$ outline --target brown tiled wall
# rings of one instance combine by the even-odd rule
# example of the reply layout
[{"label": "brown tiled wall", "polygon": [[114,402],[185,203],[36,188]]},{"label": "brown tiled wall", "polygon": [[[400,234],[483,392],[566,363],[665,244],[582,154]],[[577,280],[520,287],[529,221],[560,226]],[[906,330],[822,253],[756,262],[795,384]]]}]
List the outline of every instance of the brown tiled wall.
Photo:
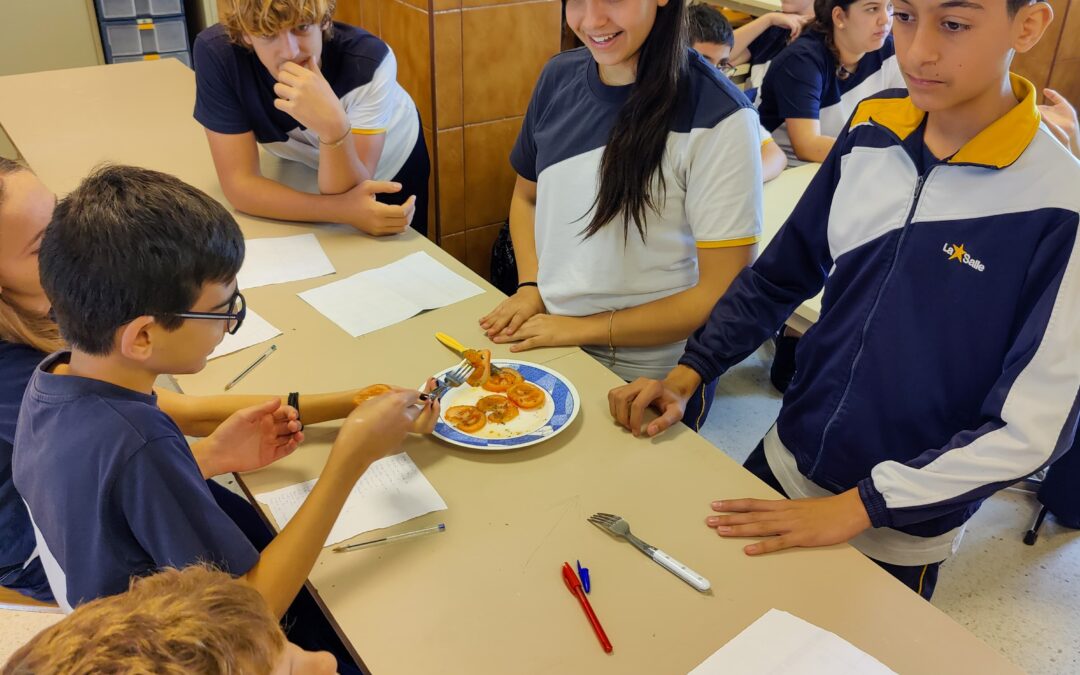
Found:
[{"label": "brown tiled wall", "polygon": [[1012,70],[1032,81],[1040,91],[1044,86],[1056,89],[1075,106],[1080,106],[1080,0],[1048,0],[1054,12],[1055,18],[1037,45],[1028,53],[1016,55]]},{"label": "brown tiled wall", "polygon": [[508,159],[536,80],[545,62],[560,49],[561,4],[559,0],[512,1],[494,0],[338,0],[337,19],[361,26],[380,36],[393,48],[398,60],[398,78],[419,108],[433,165],[431,222],[441,247],[487,277],[491,246],[508,214],[515,176]]}]

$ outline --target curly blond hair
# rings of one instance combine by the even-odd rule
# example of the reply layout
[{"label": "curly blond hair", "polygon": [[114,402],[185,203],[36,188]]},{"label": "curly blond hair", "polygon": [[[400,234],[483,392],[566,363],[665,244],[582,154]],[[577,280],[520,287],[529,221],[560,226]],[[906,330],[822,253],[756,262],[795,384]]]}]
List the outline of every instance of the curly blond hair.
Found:
[{"label": "curly blond hair", "polygon": [[61,621],[42,632],[17,651],[3,667],[3,675],[62,673],[73,675],[153,673],[163,675],[199,674],[228,675],[271,672],[286,646],[285,636],[260,594],[252,587],[208,566],[193,566],[183,570],[167,569],[152,576],[134,580],[126,593],[89,602]]},{"label": "curly blond hair", "polygon": [[232,42],[240,45],[247,46],[243,39],[244,35],[268,37],[303,24],[316,24],[322,27],[324,40],[331,40],[333,28],[332,19],[337,0],[226,0],[222,3],[222,14],[220,21]]}]

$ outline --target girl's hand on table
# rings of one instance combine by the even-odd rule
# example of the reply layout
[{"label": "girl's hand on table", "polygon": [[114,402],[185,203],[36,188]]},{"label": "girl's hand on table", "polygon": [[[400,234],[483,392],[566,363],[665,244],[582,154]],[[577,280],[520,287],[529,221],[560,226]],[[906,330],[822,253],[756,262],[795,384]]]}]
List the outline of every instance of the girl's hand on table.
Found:
[{"label": "girl's hand on table", "polygon": [[526,320],[512,333],[505,331],[492,337],[492,341],[499,344],[514,343],[510,348],[511,352],[520,352],[539,347],[576,346],[582,344],[579,329],[583,320],[579,317],[571,317],[552,315],[544,313],[536,313]]},{"label": "girl's hand on table", "polygon": [[486,335],[494,340],[498,336],[508,337],[513,336],[522,325],[533,316],[546,311],[541,295],[536,287],[526,286],[517,290],[517,292],[502,302],[488,314],[481,318],[479,322]]}]

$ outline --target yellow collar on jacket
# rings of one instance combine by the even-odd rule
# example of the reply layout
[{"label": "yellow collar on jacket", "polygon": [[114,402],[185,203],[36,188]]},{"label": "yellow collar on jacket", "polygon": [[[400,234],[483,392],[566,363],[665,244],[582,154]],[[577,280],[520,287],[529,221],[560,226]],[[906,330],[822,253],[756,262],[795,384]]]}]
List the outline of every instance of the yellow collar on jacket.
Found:
[{"label": "yellow collar on jacket", "polygon": [[[1035,137],[1041,122],[1041,116],[1036,104],[1036,93],[1033,84],[1020,76],[1010,73],[1010,84],[1019,103],[983,130],[957,151],[948,161],[953,164],[973,164],[998,168],[1004,168],[1015,162]],[[860,103],[853,116],[850,128],[870,121],[891,130],[902,142],[921,125],[926,113],[913,104],[910,97],[903,98],[871,99]]]}]

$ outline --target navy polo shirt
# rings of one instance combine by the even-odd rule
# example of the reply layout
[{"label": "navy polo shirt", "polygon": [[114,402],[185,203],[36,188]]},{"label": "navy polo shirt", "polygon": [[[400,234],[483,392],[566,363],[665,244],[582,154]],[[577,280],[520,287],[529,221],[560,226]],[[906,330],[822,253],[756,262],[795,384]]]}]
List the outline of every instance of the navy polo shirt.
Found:
[{"label": "navy polo shirt", "polygon": [[66,610],[93,599],[126,591],[132,577],[150,574],[165,566],[180,568],[198,562],[212,563],[235,575],[243,575],[257,563],[259,554],[235,523],[217,505],[181,431],[157,405],[155,397],[98,380],[47,372],[71,356],[63,351],[47,357],[31,376],[23,401],[14,442],[14,482],[29,511],[41,559],[58,604]]},{"label": "navy polo shirt", "polygon": [[788,45],[792,33],[787,28],[779,26],[771,26],[764,31],[748,45],[747,49],[750,55],[747,95],[755,105],[760,104],[760,88],[772,60]]},{"label": "navy polo shirt", "polygon": [[12,459],[19,411],[24,392],[36,366],[46,355],[30,346],[0,341],[0,585],[17,589],[41,600],[49,600],[51,595],[39,561],[34,555],[35,541],[26,507],[16,491],[12,475]]},{"label": "navy polo shirt", "polygon": [[[290,115],[273,106],[277,97],[273,90],[276,80],[251,49],[231,42],[223,26],[219,24],[205,29],[196,38],[193,51],[196,86],[195,119],[207,129],[222,134],[253,133],[257,142],[275,155],[318,168],[319,138]],[[414,102],[397,81],[397,63],[394,53],[386,43],[365,30],[335,21],[332,39],[323,43],[319,68],[345,111],[354,134],[384,135],[383,147],[374,175],[375,180],[389,180],[401,170],[420,136],[420,122]]]},{"label": "navy polo shirt", "polygon": [[804,163],[795,156],[786,127],[786,119],[815,119],[820,121],[820,133],[825,136],[838,137],[859,101],[885,90],[906,87],[896,60],[892,35],[888,36],[880,49],[864,54],[854,73],[842,80],[837,75],[837,61],[826,45],[824,34],[810,29],[772,60],[761,89],[759,111],[763,125],[786,152],[793,165]]}]

